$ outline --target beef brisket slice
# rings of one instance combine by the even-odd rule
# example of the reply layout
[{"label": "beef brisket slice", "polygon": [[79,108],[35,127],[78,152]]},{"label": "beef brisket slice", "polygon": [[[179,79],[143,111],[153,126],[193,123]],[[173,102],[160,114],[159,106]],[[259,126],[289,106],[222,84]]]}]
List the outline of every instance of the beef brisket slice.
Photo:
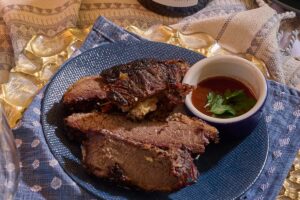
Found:
[{"label": "beef brisket slice", "polygon": [[92,136],[83,143],[82,151],[83,155],[83,163],[87,170],[98,177],[109,179],[115,181],[132,185],[147,191],[161,191],[168,192],[179,189],[196,181],[198,176],[198,172],[189,153],[186,151],[179,149],[170,149],[166,151],[152,145],[131,141],[123,138],[108,134],[103,135],[96,135]]},{"label": "beef brisket slice", "polygon": [[63,104],[67,111],[72,112],[87,112],[97,107],[97,104],[99,104],[103,101],[105,101],[106,96],[105,85],[102,81],[101,77],[97,76],[89,76],[83,78],[79,80],[70,87],[64,95],[62,100]]},{"label": "beef brisket slice", "polygon": [[217,141],[218,137],[218,133],[217,129],[196,118],[191,118],[185,115],[177,113],[172,115],[164,122],[147,121],[137,122],[130,121],[124,116],[111,114],[97,113],[79,113],[68,116],[65,120],[65,125],[66,125],[68,134],[73,138],[80,140],[84,139],[87,135],[100,134],[104,131],[109,131],[113,134],[122,136],[122,137],[159,146],[160,147],[184,147],[194,153],[203,153],[205,150],[205,146],[209,144],[210,141]]},{"label": "beef brisket slice", "polygon": [[164,98],[167,98],[169,103],[178,104],[183,102],[185,95],[191,91],[192,87],[181,83],[185,73],[188,70],[189,64],[181,60],[174,60],[160,61],[153,59],[142,59],[126,63],[128,64],[119,65],[106,70],[102,71],[101,75],[104,81],[108,86],[108,90],[107,97],[109,101],[116,105],[124,111],[128,111],[139,103],[150,97],[156,96]]}]

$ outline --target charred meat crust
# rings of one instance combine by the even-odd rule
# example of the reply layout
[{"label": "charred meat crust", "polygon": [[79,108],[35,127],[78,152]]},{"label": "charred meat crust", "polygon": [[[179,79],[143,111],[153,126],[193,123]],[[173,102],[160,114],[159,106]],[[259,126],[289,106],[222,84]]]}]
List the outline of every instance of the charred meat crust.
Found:
[{"label": "charred meat crust", "polygon": [[107,97],[111,102],[119,107],[124,111],[128,111],[140,102],[144,101],[147,98],[154,96],[163,96],[171,100],[172,103],[178,104],[183,102],[184,96],[192,90],[191,86],[184,85],[181,82],[189,66],[186,62],[179,60],[158,61],[153,59],[143,59],[134,61],[105,70],[101,74],[104,82],[108,84],[109,87]]},{"label": "charred meat crust", "polygon": [[123,138],[118,136],[107,133],[102,135],[96,135],[90,136],[87,140],[83,142],[83,162],[88,171],[99,177],[135,186],[146,191],[157,191],[168,192],[177,190],[196,181],[198,176],[198,172],[192,158],[188,152],[184,150],[171,148],[166,151],[155,146]]}]

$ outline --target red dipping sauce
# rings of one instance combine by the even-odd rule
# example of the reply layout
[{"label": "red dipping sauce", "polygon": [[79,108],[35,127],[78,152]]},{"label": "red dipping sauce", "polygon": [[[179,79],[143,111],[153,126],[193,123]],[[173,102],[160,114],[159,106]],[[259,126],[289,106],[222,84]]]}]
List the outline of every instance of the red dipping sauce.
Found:
[{"label": "red dipping sauce", "polygon": [[[204,107],[207,103],[207,97],[209,93],[210,92],[214,92],[220,94],[224,94],[225,91],[229,89],[232,90],[243,90],[244,92],[247,96],[256,100],[256,98],[250,88],[249,88],[241,82],[232,78],[220,76],[216,76],[218,77],[214,77],[206,79],[200,82],[197,87],[192,93],[192,102],[195,107],[201,112],[209,116],[210,116],[214,115],[208,110],[210,109]],[[239,115],[244,114],[246,111],[243,113],[239,113]]]}]

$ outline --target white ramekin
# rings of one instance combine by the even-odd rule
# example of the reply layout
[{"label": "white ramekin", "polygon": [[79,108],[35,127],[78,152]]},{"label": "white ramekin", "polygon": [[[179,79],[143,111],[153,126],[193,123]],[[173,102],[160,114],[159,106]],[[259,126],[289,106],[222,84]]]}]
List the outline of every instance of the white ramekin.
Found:
[{"label": "white ramekin", "polygon": [[[236,56],[226,55],[220,55],[207,58],[203,59],[195,64],[189,69],[184,78],[183,81],[185,83],[196,86],[201,81],[208,78],[219,76],[223,76],[233,78],[243,83],[252,90],[257,100],[257,102],[254,107],[244,114],[236,117],[224,119],[212,117],[205,114],[201,112],[193,105],[191,97],[192,93],[188,94],[186,98],[185,103],[188,109],[196,116],[202,119],[215,125],[222,125],[235,124],[238,128],[241,124],[236,124],[239,122],[245,122],[243,124],[255,124],[254,120],[258,120],[259,114],[262,108],[267,97],[267,83],[265,78],[261,71],[257,68],[254,64],[247,60]],[[248,123],[245,120],[253,120]]]}]

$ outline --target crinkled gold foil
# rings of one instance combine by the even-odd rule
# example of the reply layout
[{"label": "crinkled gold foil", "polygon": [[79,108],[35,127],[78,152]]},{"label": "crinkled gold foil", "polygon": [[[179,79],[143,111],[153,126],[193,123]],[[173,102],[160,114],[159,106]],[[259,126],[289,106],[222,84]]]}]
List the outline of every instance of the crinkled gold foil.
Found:
[{"label": "crinkled gold foil", "polygon": [[183,47],[190,50],[195,51],[204,55],[208,57],[216,55],[227,55],[225,54],[236,55],[242,57],[252,62],[262,71],[266,78],[270,79],[271,78],[267,68],[263,61],[249,54],[235,54],[221,47],[214,38],[213,38],[208,34],[201,32],[190,34],[185,34],[178,31],[168,26],[160,25],[156,25],[158,26],[153,26],[147,30],[142,30],[134,26],[127,27],[127,31],[128,30],[142,36],[143,37],[150,40],[155,41],[163,42]]},{"label": "crinkled gold foil", "polygon": [[48,37],[41,35],[33,36],[16,60],[16,66],[12,69],[7,83],[1,85],[0,102],[7,116],[10,126],[13,128],[21,117],[23,112],[30,103],[39,90],[44,86],[65,60],[66,61],[72,55],[74,51],[80,47],[90,29],[91,28],[79,29],[70,28],[58,34],[54,37]]},{"label": "crinkled gold foil", "polygon": [[277,198],[277,200],[289,200],[293,199],[298,200],[300,199],[300,149],[295,159],[292,167],[287,178],[285,179],[282,190],[281,190],[280,194]]},{"label": "crinkled gold foil", "polygon": [[[16,65],[11,71],[8,82],[1,85],[0,96],[0,102],[8,118],[10,126],[14,127],[26,108],[40,89],[44,86],[65,60],[69,58],[75,50],[79,48],[90,30],[90,26],[89,28],[80,29],[70,28],[58,34],[54,37],[48,37],[41,35],[33,36],[26,46],[21,55],[17,58]],[[137,34],[147,39],[154,41],[163,42],[183,47],[202,54],[208,57],[221,54],[233,54],[233,53],[223,48],[209,35],[205,33],[196,33],[187,35],[179,32],[167,26],[157,25],[145,30],[140,29],[134,26],[127,27],[127,30]],[[283,200],[288,199],[300,199],[299,187],[300,179],[300,151],[289,176],[284,183],[284,187],[277,199]],[[263,61],[249,54],[235,54],[244,58],[254,63],[263,73],[267,78],[271,78],[267,69]]]}]

